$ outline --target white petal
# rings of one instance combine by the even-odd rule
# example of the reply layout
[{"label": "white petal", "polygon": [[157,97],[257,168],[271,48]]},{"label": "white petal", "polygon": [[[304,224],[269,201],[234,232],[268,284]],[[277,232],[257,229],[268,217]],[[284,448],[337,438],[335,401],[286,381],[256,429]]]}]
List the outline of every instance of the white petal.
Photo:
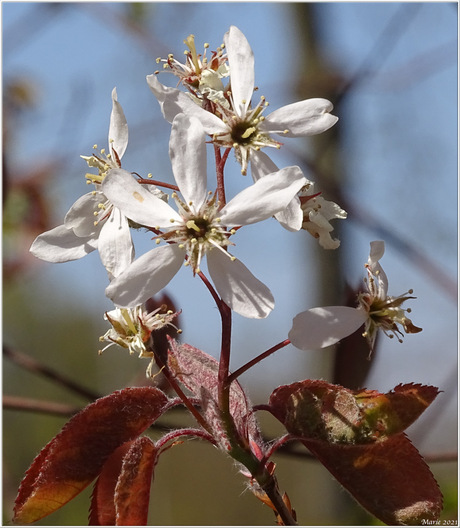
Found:
[{"label": "white petal", "polygon": [[327,347],[356,331],[359,327],[365,323],[367,317],[364,311],[349,307],[343,306],[326,307],[314,308],[298,314],[293,320],[293,325],[288,336],[293,345],[302,350],[307,350]]},{"label": "white petal", "polygon": [[385,245],[384,241],[372,241],[370,244],[370,252],[369,256],[368,263],[371,267],[377,263],[383,256],[385,251]]},{"label": "white petal", "polygon": [[258,319],[267,317],[274,307],[274,299],[272,294],[268,288],[260,281],[237,259],[233,261],[221,251],[214,249],[207,256],[208,270],[216,288],[223,301],[235,312],[245,317]]},{"label": "white petal", "polygon": [[126,150],[128,142],[128,125],[121,105],[117,100],[117,92],[115,87],[112,92],[112,110],[110,119],[109,132],[108,138],[110,151],[115,150],[119,159],[121,159]]},{"label": "white petal", "polygon": [[35,257],[48,262],[59,263],[71,261],[79,259],[85,256],[95,250],[97,246],[97,240],[91,237],[79,237],[71,230],[67,229],[63,224],[38,236],[31,246],[30,251]]},{"label": "white petal", "polygon": [[301,229],[303,221],[303,211],[301,207],[300,199],[296,195],[294,197],[285,209],[279,212],[274,215],[275,217],[285,229],[293,232]]},{"label": "white petal", "polygon": [[95,234],[98,230],[94,225],[95,217],[94,212],[100,212],[98,205],[105,202],[106,199],[102,192],[90,192],[80,197],[71,207],[65,216],[64,223],[67,229],[73,230],[76,235],[80,237],[87,237]]},{"label": "white petal", "polygon": [[184,260],[184,251],[174,244],[162,246],[149,251],[134,261],[128,268],[112,281],[110,285],[106,288],[106,295],[117,305],[121,307],[133,307],[143,303],[156,293],[165,287],[179,270]]},{"label": "white petal", "polygon": [[183,92],[177,89],[164,86],[157,80],[157,75],[153,74],[146,77],[150,88],[159,101],[162,112],[166,120],[171,123],[176,115],[180,113],[184,113],[188,115],[197,117],[201,122],[206,133],[210,135],[217,133],[224,133],[228,132],[228,128],[223,121],[213,114],[202,108],[192,100],[190,96]]},{"label": "white petal", "polygon": [[383,256],[385,251],[385,246],[384,241],[372,241],[370,244],[370,254],[368,260],[368,264],[378,283],[378,292],[377,294],[380,299],[384,299],[387,297],[388,287],[388,280],[387,276],[382,267],[379,261]]},{"label": "white petal", "polygon": [[236,113],[241,117],[245,116],[250,103],[254,88],[254,57],[253,52],[244,34],[236,26],[231,26],[229,30],[224,37],[224,42],[227,52],[230,70],[231,88]]},{"label": "white petal", "polygon": [[294,103],[283,107],[269,114],[261,124],[261,129],[270,132],[282,133],[285,130],[289,131],[282,136],[286,137],[307,136],[321,133],[327,130],[337,122],[338,118],[329,113],[333,107],[332,103],[325,99],[315,98]]},{"label": "white petal", "polygon": [[250,160],[251,174],[254,181],[256,181],[262,177],[266,175],[279,170],[276,164],[270,159],[268,155],[261,151],[251,150]]},{"label": "white petal", "polygon": [[121,274],[132,262],[134,255],[134,250],[127,218],[121,212],[118,208],[114,207],[109,217],[104,224],[99,235],[98,245],[98,249],[102,263],[112,278]]},{"label": "white petal", "polygon": [[109,171],[102,184],[102,190],[111,203],[118,207],[126,217],[141,225],[160,228],[171,227],[174,221],[180,222],[181,219],[177,212],[162,200],[154,195],[137,182],[137,180],[128,172],[122,169],[113,169]]},{"label": "white petal", "polygon": [[193,209],[198,210],[206,199],[207,187],[206,160],[206,140],[203,128],[199,120],[194,117],[189,117],[184,114],[178,114],[174,119],[171,132],[169,147],[169,152],[174,176],[181,192],[187,204],[193,203]]},{"label": "white petal", "polygon": [[264,220],[286,208],[289,203],[305,183],[306,180],[299,167],[294,166],[281,169],[277,172],[264,176],[251,186],[245,189],[238,194],[222,209],[221,216],[222,223],[225,225],[246,225]]}]

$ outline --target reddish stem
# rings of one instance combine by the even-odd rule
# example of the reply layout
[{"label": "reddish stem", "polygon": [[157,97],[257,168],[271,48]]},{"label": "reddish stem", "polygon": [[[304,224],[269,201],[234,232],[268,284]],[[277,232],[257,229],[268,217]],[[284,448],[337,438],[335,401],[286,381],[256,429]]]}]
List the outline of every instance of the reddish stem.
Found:
[{"label": "reddish stem", "polygon": [[182,401],[186,407],[195,418],[200,425],[209,433],[211,434],[212,432],[208,424],[204,418],[187,396],[185,394],[169,370],[167,365],[159,355],[153,351],[156,363],[160,368],[164,376],[178,396]]},{"label": "reddish stem", "polygon": [[224,207],[226,203],[225,189],[224,178],[224,170],[225,162],[228,156],[224,154],[224,159],[221,155],[220,148],[216,145],[214,145],[215,158],[216,170],[217,186],[217,190],[219,202],[219,207],[220,209]]},{"label": "reddish stem", "polygon": [[263,353],[253,359],[241,367],[231,374],[228,378],[229,385],[232,382],[249,369],[258,363],[278,350],[290,344],[290,339],[285,339],[285,340],[272,347]]},{"label": "reddish stem", "polygon": [[138,182],[141,184],[149,184],[164,187],[173,190],[177,192],[180,192],[179,187],[173,184],[171,184],[155,180],[140,178],[139,177]]},{"label": "reddish stem", "polygon": [[[182,429],[178,429],[171,431],[162,437],[157,441],[155,445],[157,449],[164,451],[168,449],[174,445],[181,437],[193,437],[206,440],[216,446],[216,442],[212,436],[208,433],[200,429],[192,428],[184,428]],[[171,443],[171,445],[167,444]]]}]

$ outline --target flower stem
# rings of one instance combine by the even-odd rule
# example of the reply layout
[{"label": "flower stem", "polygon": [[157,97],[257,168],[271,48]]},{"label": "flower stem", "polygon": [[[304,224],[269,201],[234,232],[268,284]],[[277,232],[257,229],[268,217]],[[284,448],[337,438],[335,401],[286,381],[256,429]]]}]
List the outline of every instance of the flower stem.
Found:
[{"label": "flower stem", "polygon": [[231,309],[221,300],[219,308],[221,316],[222,326],[221,349],[218,374],[218,383],[219,407],[224,416],[228,414],[230,418],[230,384],[228,383],[231,345],[232,315]]},{"label": "flower stem", "polygon": [[164,376],[178,396],[182,401],[186,407],[194,417],[197,421],[208,433],[212,434],[212,430],[209,425],[204,418],[185,394],[169,370],[168,366],[159,355],[153,351],[156,363],[160,368]]},{"label": "flower stem", "polygon": [[176,185],[151,179],[139,178],[137,181],[141,184],[146,184],[164,187],[172,190],[178,192],[180,192],[180,188]]},{"label": "flower stem", "polygon": [[216,170],[217,186],[217,190],[219,202],[219,207],[220,209],[224,207],[226,203],[225,189],[224,178],[224,170],[225,162],[228,156],[228,152],[224,154],[224,159],[221,155],[220,148],[216,145],[214,145],[215,158]]},{"label": "flower stem", "polygon": [[231,383],[250,368],[258,363],[278,350],[290,344],[290,339],[285,339],[285,340],[272,347],[263,353],[253,359],[247,363],[231,374],[228,378],[228,383]]}]

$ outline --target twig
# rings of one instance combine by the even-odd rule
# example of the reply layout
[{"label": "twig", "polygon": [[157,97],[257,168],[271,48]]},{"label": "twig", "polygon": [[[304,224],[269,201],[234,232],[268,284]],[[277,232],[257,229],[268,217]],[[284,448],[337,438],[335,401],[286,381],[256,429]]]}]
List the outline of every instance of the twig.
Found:
[{"label": "twig", "polygon": [[72,416],[81,410],[81,408],[70,405],[50,401],[46,401],[29,398],[7,395],[3,395],[3,408],[13,410],[35,412],[59,416]]},{"label": "twig", "polygon": [[37,360],[23,353],[13,349],[6,345],[3,345],[3,355],[22,368],[38,375],[41,375],[53,381],[58,385],[62,386],[71,391],[91,401],[98,399],[101,395],[83,387],[79,384],[64,375],[49,367],[48,367]]}]

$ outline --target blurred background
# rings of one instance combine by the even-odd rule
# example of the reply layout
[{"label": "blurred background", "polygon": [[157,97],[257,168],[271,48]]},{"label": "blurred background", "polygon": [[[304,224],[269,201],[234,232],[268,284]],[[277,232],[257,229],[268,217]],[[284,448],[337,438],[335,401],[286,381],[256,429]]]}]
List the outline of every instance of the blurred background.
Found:
[{"label": "blurred background", "polygon": [[[79,157],[107,145],[112,90],[115,85],[129,125],[130,139],[122,167],[164,181],[173,181],[168,154],[169,127],[144,79],[159,67],[154,60],[171,52],[181,60],[185,38],[193,32],[198,51],[206,41],[215,50],[231,24],[238,26],[249,40],[255,55],[256,83],[272,109],[309,97],[330,98],[340,119],[333,129],[309,140],[290,140],[272,157],[279,166],[300,165],[308,178],[317,182],[325,198],[339,203],[348,213],[348,219],[335,221],[335,235],[342,241],[338,251],[324,251],[308,233],[289,233],[274,220],[239,231],[234,252],[273,292],[277,307],[263,322],[234,317],[233,370],[287,337],[294,315],[313,306],[348,303],[362,283],[371,240],[385,239],[387,252],[381,262],[389,278],[389,295],[399,295],[413,288],[412,319],[424,332],[406,337],[403,344],[382,336],[370,362],[359,341],[345,341],[335,349],[302,352],[289,345],[250,370],[240,379],[255,404],[264,403],[276,386],[308,378],[320,378],[354,388],[365,386],[385,393],[400,383],[422,383],[438,386],[443,392],[407,433],[428,462],[445,496],[444,520],[457,518],[457,144],[457,4],[448,2],[314,3],[241,2],[167,3],[41,3],[3,2],[3,332],[4,344],[3,387],[6,405],[3,415],[3,523],[9,523],[17,487],[35,455],[61,428],[71,413],[95,398],[126,386],[143,384],[147,363],[114,346],[98,357],[99,338],[108,328],[102,314],[113,307],[103,295],[108,278],[96,252],[81,260],[63,264],[46,264],[29,255],[28,248],[38,234],[60,224],[72,203],[89,189],[85,184],[86,163]],[[207,445],[191,441],[165,453],[156,468],[149,521],[155,525],[273,525],[273,513],[252,496],[232,462]],[[287,491],[302,525],[376,524],[340,487],[320,464],[306,457],[279,454],[275,459],[281,488]],[[181,313],[182,339],[218,358],[221,319],[202,283],[184,270],[177,274],[166,290]],[[44,521],[43,525],[86,525],[90,489]],[[230,196],[250,183],[231,156],[225,170]],[[282,430],[262,412],[259,417],[269,438]],[[139,256],[152,247],[148,237],[138,237],[136,251]],[[186,424],[184,416],[178,413],[163,420],[166,425]],[[176,79],[164,73],[160,81],[174,87]]]}]

